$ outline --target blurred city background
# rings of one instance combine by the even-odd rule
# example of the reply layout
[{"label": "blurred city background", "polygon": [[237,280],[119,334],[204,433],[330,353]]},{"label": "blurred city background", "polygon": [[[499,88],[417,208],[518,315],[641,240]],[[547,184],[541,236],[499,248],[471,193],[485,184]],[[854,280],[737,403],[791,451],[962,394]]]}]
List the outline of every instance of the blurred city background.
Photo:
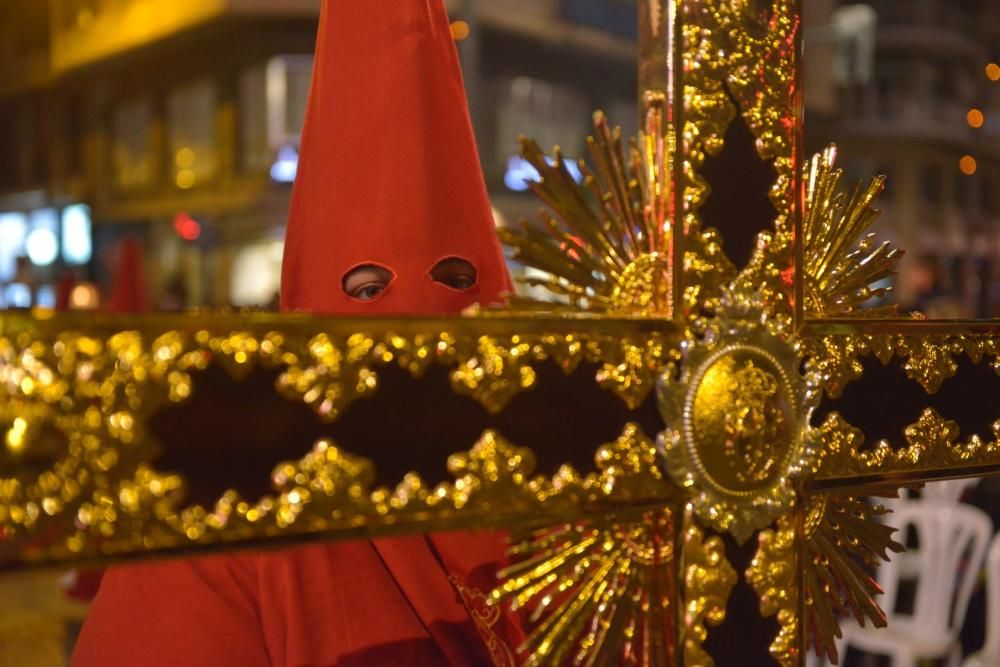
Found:
[{"label": "blurred city background", "polygon": [[[134,239],[142,252],[141,280],[152,308],[175,309],[191,306],[273,306],[278,289],[282,239],[311,72],[319,0],[0,0],[0,307],[52,306],[61,280],[93,283],[106,300],[123,239]],[[878,0],[864,4],[806,0],[808,151],[837,140],[850,178],[889,175],[879,232],[910,251],[894,299],[937,316],[995,316],[1000,308],[1000,240],[995,231],[1000,222],[1000,13],[994,0]],[[637,128],[635,57],[636,0],[449,0],[483,161],[498,225],[535,213],[537,204],[523,182],[533,171],[517,158],[519,132],[535,138],[544,146],[560,145],[567,156],[582,157],[592,110],[601,108],[629,133]],[[93,290],[73,293],[77,307],[93,307],[101,297]]]}]

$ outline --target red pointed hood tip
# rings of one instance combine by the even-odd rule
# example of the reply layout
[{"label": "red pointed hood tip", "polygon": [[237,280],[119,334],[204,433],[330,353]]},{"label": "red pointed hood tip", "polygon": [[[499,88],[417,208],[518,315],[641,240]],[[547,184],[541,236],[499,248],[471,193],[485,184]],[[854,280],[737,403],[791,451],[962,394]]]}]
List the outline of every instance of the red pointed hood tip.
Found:
[{"label": "red pointed hood tip", "polygon": [[[451,314],[475,303],[496,303],[511,285],[497,236],[474,140],[457,53],[442,0],[380,0],[369,2],[323,1],[315,67],[287,233],[282,280],[282,309],[329,314]],[[364,266],[380,267],[388,278],[377,298],[350,296],[343,287],[349,271]],[[473,268],[474,283],[447,284],[436,279],[441,261],[460,260]]]},{"label": "red pointed hood tip", "polygon": [[119,246],[118,255],[118,265],[114,275],[110,298],[108,299],[107,311],[118,314],[142,313],[150,311],[150,303],[143,263],[143,252],[138,240],[130,237],[123,240]]}]

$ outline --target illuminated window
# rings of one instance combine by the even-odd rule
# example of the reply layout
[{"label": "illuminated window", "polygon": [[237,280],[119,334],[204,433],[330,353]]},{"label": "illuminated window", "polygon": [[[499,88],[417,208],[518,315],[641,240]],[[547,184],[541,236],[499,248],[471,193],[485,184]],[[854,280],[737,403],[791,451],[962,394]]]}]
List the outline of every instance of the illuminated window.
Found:
[{"label": "illuminated window", "polygon": [[38,288],[35,301],[35,306],[47,309],[54,309],[56,306],[56,291],[53,285],[45,285]]},{"label": "illuminated window", "polygon": [[32,296],[30,287],[22,283],[10,283],[4,289],[4,299],[8,308],[30,308],[32,304]]},{"label": "illuminated window", "polygon": [[17,258],[25,253],[25,243],[28,231],[28,224],[27,217],[20,213],[0,213],[0,282],[5,282],[13,279],[17,270]]},{"label": "illuminated window", "polygon": [[303,128],[312,75],[313,58],[302,56],[277,56],[268,63],[266,91],[268,115],[268,140],[270,149],[275,152],[288,145],[298,146]]},{"label": "illuminated window", "polygon": [[208,79],[203,79],[177,89],[167,97],[167,116],[172,180],[178,188],[187,190],[213,178],[218,170],[218,153],[215,130],[216,90],[213,82]]},{"label": "illuminated window", "polygon": [[[530,189],[530,183],[540,182],[541,176],[534,166],[520,156],[514,156],[509,159],[507,169],[504,176],[504,182],[508,189],[518,192],[523,192]],[[568,172],[577,183],[583,182],[583,175],[576,161],[571,159],[564,158],[563,163]],[[550,165],[555,165],[555,159],[551,157],[546,158]]]},{"label": "illuminated window", "polygon": [[114,111],[112,122],[112,159],[118,187],[125,190],[141,188],[150,184],[154,177],[152,135],[154,117],[152,104],[148,98],[127,102]]},{"label": "illuminated window", "polygon": [[58,238],[59,224],[58,215],[55,209],[50,208],[33,211],[30,220],[30,230],[25,241],[25,249],[28,257],[32,264],[42,267],[51,265],[59,257],[59,242]]},{"label": "illuminated window", "polygon": [[230,298],[234,306],[266,306],[278,292],[280,285],[281,267],[283,248],[283,241],[271,241],[250,246],[240,250],[234,259]]},{"label": "illuminated window", "polygon": [[62,216],[62,255],[65,262],[70,265],[80,265],[87,264],[92,258],[92,235],[90,210],[86,205],[78,204],[63,209]]}]

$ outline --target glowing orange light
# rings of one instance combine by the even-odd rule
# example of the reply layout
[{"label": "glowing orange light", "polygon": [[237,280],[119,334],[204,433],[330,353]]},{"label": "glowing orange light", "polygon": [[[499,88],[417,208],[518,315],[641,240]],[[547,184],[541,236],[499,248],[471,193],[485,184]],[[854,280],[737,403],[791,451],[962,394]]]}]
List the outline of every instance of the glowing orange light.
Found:
[{"label": "glowing orange light", "polygon": [[98,308],[100,300],[99,292],[96,286],[91,283],[80,283],[73,288],[70,294],[69,303],[70,310],[94,310]]},{"label": "glowing orange light", "polygon": [[959,167],[962,173],[970,176],[976,173],[977,169],[977,162],[975,158],[970,155],[964,155],[959,162]]},{"label": "glowing orange light", "polygon": [[985,121],[984,113],[980,109],[973,108],[967,114],[967,121],[970,127],[978,129],[982,127]]},{"label": "glowing orange light", "polygon": [[183,212],[177,214],[174,219],[173,224],[176,233],[183,239],[187,241],[195,241],[201,236],[202,230],[201,225],[188,214]]},{"label": "glowing orange light", "polygon": [[989,79],[993,81],[1000,81],[1000,64],[994,63],[989,63],[986,67],[986,74]]},{"label": "glowing orange light", "polygon": [[457,41],[461,41],[467,39],[470,33],[470,27],[468,23],[459,19],[451,24],[451,30],[453,38]]}]

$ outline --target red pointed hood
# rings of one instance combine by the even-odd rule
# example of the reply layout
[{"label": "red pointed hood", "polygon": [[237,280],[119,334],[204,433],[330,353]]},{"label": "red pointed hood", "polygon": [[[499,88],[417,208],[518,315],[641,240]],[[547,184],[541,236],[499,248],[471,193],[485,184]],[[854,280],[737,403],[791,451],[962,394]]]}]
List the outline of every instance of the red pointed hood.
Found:
[{"label": "red pointed hood", "polygon": [[[426,314],[456,312],[471,304],[497,302],[510,285],[478,159],[457,54],[442,0],[326,0],[323,5],[314,74],[287,234],[282,281],[282,309],[332,314]],[[385,291],[372,301],[363,302],[343,292],[343,279],[353,268],[370,264],[385,267],[395,276]],[[477,269],[478,284],[467,290],[457,290],[434,281],[429,273],[440,260],[455,257],[467,260]]]},{"label": "red pointed hood", "polygon": [[110,297],[107,306],[107,310],[113,313],[123,314],[148,312],[150,308],[150,303],[143,264],[143,252],[139,243],[135,238],[126,238],[121,243],[118,250],[118,265],[113,280]]},{"label": "red pointed hood", "polygon": [[59,312],[69,311],[72,292],[77,283],[76,275],[71,271],[65,271],[60,277],[56,284],[55,310]]}]

